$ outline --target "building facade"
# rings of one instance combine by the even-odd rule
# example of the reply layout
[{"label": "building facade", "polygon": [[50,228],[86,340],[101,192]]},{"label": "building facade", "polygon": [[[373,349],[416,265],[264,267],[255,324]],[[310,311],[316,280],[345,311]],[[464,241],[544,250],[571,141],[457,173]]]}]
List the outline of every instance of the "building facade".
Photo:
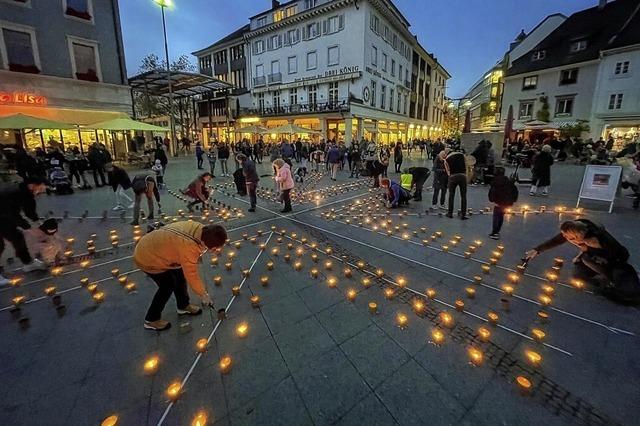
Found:
[{"label": "building facade", "polygon": [[[632,110],[638,111],[638,106],[632,104],[635,93],[634,88],[640,87],[640,76],[629,71],[633,57],[634,45],[638,44],[638,24],[640,5],[636,0],[616,0],[609,2],[602,0],[597,6],[574,13],[524,55],[512,62],[506,73],[502,110],[502,115],[504,119],[510,106],[514,112],[514,128],[525,130],[525,138],[541,140],[551,132],[558,133],[564,128],[577,127],[584,128],[583,137],[599,138],[606,133],[605,127],[610,128],[617,123],[630,130],[635,119],[625,121],[625,115],[633,114]],[[534,126],[541,131],[529,132],[527,123],[533,120],[547,124]],[[619,74],[615,74],[618,62],[621,62]],[[628,61],[627,74],[621,73]],[[629,100],[629,105],[623,99],[625,94]],[[608,108],[611,99],[612,110]]]},{"label": "building facade", "polygon": [[[127,80],[117,0],[1,0],[0,5],[0,116],[22,113],[72,124],[91,124],[132,113],[132,102]],[[43,135],[36,131],[26,132],[24,143],[30,149],[43,145],[43,140],[52,139],[63,142],[65,146],[78,145],[84,140],[84,146],[95,141],[106,141],[107,135],[100,132],[85,132],[50,130],[43,131]],[[24,136],[11,132],[0,132],[0,143],[13,144]]]},{"label": "building facade", "polygon": [[[236,128],[250,123],[272,128],[291,123],[319,132],[319,138],[342,140],[346,143],[364,138],[390,143],[424,135],[422,131],[434,127],[431,135],[435,137],[438,112],[432,108],[442,105],[448,72],[433,57],[424,51],[430,64],[416,67],[416,84],[412,88],[413,56],[418,42],[409,30],[410,24],[392,2],[385,0],[298,0],[281,4],[273,0],[271,9],[250,18],[249,28],[244,34],[248,98],[239,98]],[[418,81],[420,81],[420,112],[410,112],[410,102],[413,90],[418,106]],[[279,135],[265,135],[275,140]],[[427,67],[432,74],[427,77]]]},{"label": "building facade", "polygon": [[206,48],[193,53],[197,58],[200,73],[213,77],[233,85],[236,88],[229,92],[210,93],[198,102],[198,109],[199,125],[202,129],[203,138],[206,143],[213,138],[221,140],[232,140],[234,127],[242,127],[235,124],[242,106],[248,106],[250,101],[249,87],[247,73],[247,64],[248,60],[244,34],[248,32],[251,27],[247,24]]}]

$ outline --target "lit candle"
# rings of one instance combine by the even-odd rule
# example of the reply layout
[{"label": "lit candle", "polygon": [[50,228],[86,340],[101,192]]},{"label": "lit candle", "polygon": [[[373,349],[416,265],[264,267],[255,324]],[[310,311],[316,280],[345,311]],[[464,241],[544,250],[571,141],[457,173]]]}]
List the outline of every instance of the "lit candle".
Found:
[{"label": "lit candle", "polygon": [[435,289],[431,288],[429,288],[426,290],[426,294],[430,299],[434,299],[435,298],[437,293]]},{"label": "lit candle", "polygon": [[206,413],[207,412],[201,411],[195,414],[195,416],[191,422],[191,426],[205,426],[207,425],[208,417]]},{"label": "lit candle", "polygon": [[15,277],[11,279],[10,280],[10,285],[14,287],[18,287],[21,283],[23,280],[23,278],[21,277]]},{"label": "lit candle", "polygon": [[275,247],[271,250],[271,254],[274,256],[278,256],[279,252],[279,249],[276,247]]},{"label": "lit candle", "polygon": [[302,269],[303,265],[304,264],[300,261],[296,261],[294,264],[294,270],[299,271]]},{"label": "lit candle", "polygon": [[157,372],[159,365],[159,357],[155,355],[153,355],[145,360],[143,367],[145,374],[150,375],[154,374]]},{"label": "lit candle", "polygon": [[502,286],[502,288],[503,292],[508,296],[512,296],[512,295],[514,291],[514,287],[506,284]]},{"label": "lit candle", "polygon": [[436,237],[441,238],[443,235],[444,234],[440,231],[436,231],[435,233]]},{"label": "lit candle", "polygon": [[242,275],[244,278],[248,278],[250,275],[250,270],[248,269],[246,269],[242,271]]},{"label": "lit candle", "polygon": [[220,359],[219,364],[220,371],[224,374],[228,373],[230,371],[232,364],[232,358],[229,356],[225,356]]},{"label": "lit candle", "polygon": [[535,367],[539,366],[542,360],[542,356],[538,353],[534,351],[530,350],[525,350],[525,355],[530,364],[531,364]]},{"label": "lit candle", "polygon": [[319,273],[319,270],[317,268],[313,268],[310,270],[310,274],[312,278],[317,278]]},{"label": "lit candle", "polygon": [[390,300],[394,297],[395,293],[393,289],[391,288],[386,288],[384,291],[385,298],[389,300]]},{"label": "lit candle", "polygon": [[90,261],[88,260],[84,260],[80,262],[80,265],[82,269],[87,269],[89,267],[90,263]]},{"label": "lit candle", "polygon": [[466,287],[465,290],[468,298],[471,299],[475,298],[476,291],[475,288],[471,287]]},{"label": "lit candle", "polygon": [[437,328],[433,328],[431,332],[431,341],[434,345],[438,346],[442,345],[443,342],[444,344],[445,337],[444,333],[439,329]]},{"label": "lit candle", "polygon": [[522,396],[527,396],[530,394],[533,387],[532,382],[527,378],[523,376],[517,376],[516,381],[518,387]]},{"label": "lit candle", "polygon": [[89,278],[83,277],[85,278],[81,278],[80,281],[81,286],[86,287],[89,283]]},{"label": "lit candle", "polygon": [[510,282],[514,284],[517,284],[520,280],[520,276],[517,274],[512,272],[510,273],[509,273],[507,277]]},{"label": "lit candle", "polygon": [[240,292],[240,287],[238,286],[233,286],[232,289],[232,295],[235,296],[239,296]]},{"label": "lit candle", "polygon": [[378,277],[380,277],[384,276],[384,270],[381,268],[377,268],[375,272]]},{"label": "lit candle", "polygon": [[551,272],[546,274],[546,277],[549,282],[554,283],[556,282],[558,277],[557,274]]},{"label": "lit candle", "polygon": [[477,247],[481,247],[483,243],[481,240],[475,240],[474,243]]},{"label": "lit candle", "polygon": [[19,307],[21,305],[25,303],[26,297],[24,296],[17,296],[12,299],[13,304],[15,307]]},{"label": "lit candle", "polygon": [[546,333],[542,330],[538,328],[533,328],[531,331],[531,333],[535,341],[539,342],[543,342],[546,336]]},{"label": "lit candle", "polygon": [[98,288],[98,284],[96,283],[91,283],[86,286],[87,290],[91,293],[95,293],[96,292]]},{"label": "lit candle", "polygon": [[285,254],[284,257],[283,256],[285,262],[289,263],[291,259],[291,255],[289,254]]},{"label": "lit candle", "polygon": [[312,261],[315,263],[317,263],[319,259],[319,257],[316,253],[312,253],[311,256]]},{"label": "lit candle", "polygon": [[474,253],[477,249],[478,248],[474,245],[469,245],[468,248],[469,252]]},{"label": "lit candle", "polygon": [[328,287],[331,288],[336,288],[337,286],[338,281],[337,280],[335,277],[329,277],[327,280]]},{"label": "lit candle", "polygon": [[425,304],[419,299],[414,299],[414,301],[412,303],[412,307],[415,313],[418,314],[422,313],[423,312],[425,308]]},{"label": "lit candle", "polygon": [[51,269],[51,275],[54,276],[58,276],[62,274],[63,270],[63,268],[61,267],[55,267]]},{"label": "lit candle", "polygon": [[118,278],[118,282],[122,285],[126,284],[128,277],[125,275],[120,275]]},{"label": "lit candle", "polygon": [[357,294],[357,292],[353,289],[349,289],[347,292],[347,298],[350,302],[354,302],[356,298]]},{"label": "lit candle", "polygon": [[365,277],[360,281],[365,288],[370,286],[371,284],[371,280],[369,278]]},{"label": "lit candle", "polygon": [[345,277],[349,278],[352,277],[352,271],[351,269],[347,267],[348,268],[344,268],[343,272]]},{"label": "lit candle", "polygon": [[134,291],[135,291],[136,287],[135,283],[131,282],[125,285],[125,289],[130,293]]},{"label": "lit candle", "polygon": [[92,295],[94,301],[96,304],[100,304],[104,301],[105,295],[103,292],[99,291]]},{"label": "lit candle", "polygon": [[208,347],[208,340],[205,338],[201,338],[197,340],[196,344],[196,348],[198,352],[203,353],[207,351]]},{"label": "lit candle", "polygon": [[272,261],[268,261],[266,265],[268,270],[270,271],[274,269],[274,262]]},{"label": "lit candle", "polygon": [[402,277],[400,277],[396,280],[396,284],[401,288],[406,288],[407,284],[406,279]]},{"label": "lit candle", "polygon": [[488,342],[490,338],[491,334],[490,330],[485,327],[482,327],[482,326],[478,328],[478,335],[481,341],[486,342]]},{"label": "lit candle", "polygon": [[231,271],[233,266],[232,262],[228,262],[226,263],[225,264],[225,268],[227,271]]},{"label": "lit candle", "polygon": [[455,309],[459,312],[463,312],[464,310],[465,303],[461,300],[456,300],[454,304],[455,305]]},{"label": "lit candle", "polygon": [[101,426],[117,426],[119,418],[117,415],[112,415],[106,418],[101,422]]},{"label": "lit candle", "polygon": [[370,313],[375,314],[377,313],[377,310],[378,306],[376,302],[369,302],[368,307]]},{"label": "lit candle", "polygon": [[489,265],[482,265],[481,267],[482,271],[486,274],[489,274],[491,269]]},{"label": "lit candle", "polygon": [[439,314],[439,316],[442,324],[447,327],[450,328],[453,326],[454,322],[453,316],[447,312],[445,311],[444,311]]},{"label": "lit candle", "polygon": [[396,317],[396,321],[398,325],[400,328],[404,328],[407,326],[408,322],[408,318],[406,314],[402,313],[398,313]]},{"label": "lit candle", "polygon": [[539,319],[542,323],[546,323],[549,321],[550,317],[548,313],[542,310],[537,312],[537,315]]},{"label": "lit candle", "polygon": [[249,327],[248,323],[244,322],[241,322],[236,328],[236,333],[239,337],[243,338],[247,336],[249,329]]},{"label": "lit candle", "polygon": [[467,251],[464,252],[464,257],[466,258],[470,258],[471,256],[471,252]]},{"label": "lit candle", "polygon": [[555,288],[552,286],[548,284],[543,284],[541,287],[542,291],[546,294],[550,296],[552,296],[555,292]]},{"label": "lit candle", "polygon": [[441,247],[443,252],[448,252],[449,248],[449,246],[447,245],[442,245]]},{"label": "lit candle", "polygon": [[497,324],[499,320],[499,315],[496,313],[492,311],[489,311],[487,315],[489,322],[490,323],[493,325]]},{"label": "lit candle", "polygon": [[498,263],[498,259],[494,257],[492,257],[489,259],[489,263],[492,265],[496,265]]},{"label": "lit candle", "polygon": [[326,270],[332,270],[333,265],[332,261],[328,260],[324,263],[324,265]]},{"label": "lit candle", "polygon": [[539,296],[538,299],[543,306],[549,306],[552,302],[552,298],[549,296],[545,294],[543,294]]},{"label": "lit candle", "polygon": [[472,347],[471,346],[468,350],[468,355],[471,363],[475,366],[479,366],[482,364],[483,360],[483,354],[479,349]]},{"label": "lit candle", "polygon": [[482,276],[477,275],[473,277],[474,282],[477,284],[481,283],[483,280]]},{"label": "lit candle", "polygon": [[56,287],[54,286],[49,286],[44,289],[45,295],[50,296],[51,296],[55,295],[56,291]]},{"label": "lit candle", "polygon": [[213,266],[217,266],[219,262],[219,260],[217,256],[212,256],[210,260],[210,264]]},{"label": "lit candle", "polygon": [[360,269],[364,269],[366,265],[367,264],[363,261],[361,260],[357,262],[357,267]]},{"label": "lit candle", "polygon": [[166,394],[170,401],[175,401],[180,398],[182,388],[181,383],[176,381],[169,385],[169,386],[166,391]]},{"label": "lit candle", "polygon": [[572,279],[570,282],[572,286],[578,290],[583,290],[585,286],[585,285],[584,281],[577,279]]}]

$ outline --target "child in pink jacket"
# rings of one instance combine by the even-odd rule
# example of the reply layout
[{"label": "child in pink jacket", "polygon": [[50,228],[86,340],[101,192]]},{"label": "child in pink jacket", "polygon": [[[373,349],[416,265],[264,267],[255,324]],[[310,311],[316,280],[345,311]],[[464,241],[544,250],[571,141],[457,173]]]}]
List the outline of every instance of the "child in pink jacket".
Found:
[{"label": "child in pink jacket", "polygon": [[280,212],[285,213],[292,212],[290,193],[294,186],[294,182],[291,171],[290,166],[281,159],[277,159],[272,163],[276,170],[276,175],[275,180],[278,184],[281,192],[281,199],[284,203],[284,209]]}]

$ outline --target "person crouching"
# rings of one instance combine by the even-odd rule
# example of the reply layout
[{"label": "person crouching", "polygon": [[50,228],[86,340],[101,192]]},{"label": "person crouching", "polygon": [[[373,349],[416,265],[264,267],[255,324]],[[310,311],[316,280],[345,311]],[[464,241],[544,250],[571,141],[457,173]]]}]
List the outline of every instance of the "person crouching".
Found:
[{"label": "person crouching", "polygon": [[396,208],[404,205],[408,205],[411,197],[409,192],[404,189],[398,183],[387,178],[383,178],[380,182],[381,188],[385,190],[384,196],[387,201],[388,206],[392,208]]}]

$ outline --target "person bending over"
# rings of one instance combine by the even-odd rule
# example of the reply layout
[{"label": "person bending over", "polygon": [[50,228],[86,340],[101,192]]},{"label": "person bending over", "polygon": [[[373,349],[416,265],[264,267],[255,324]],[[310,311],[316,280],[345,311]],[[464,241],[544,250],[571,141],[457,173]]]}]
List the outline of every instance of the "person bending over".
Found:
[{"label": "person bending over", "polygon": [[575,278],[582,279],[597,287],[604,296],[621,303],[632,304],[640,303],[640,281],[634,268],[628,263],[629,251],[613,237],[604,227],[586,219],[563,222],[560,228],[560,233],[551,239],[526,252],[526,259],[530,260],[545,251],[569,242],[579,248],[579,254],[573,259]]},{"label": "person bending over", "polygon": [[183,195],[185,195],[193,199],[193,201],[189,202],[187,206],[190,212],[193,212],[193,206],[201,202],[203,210],[208,204],[209,192],[207,188],[207,183],[211,180],[212,176],[210,172],[205,172],[196,177],[188,186],[185,190],[181,191]]}]

